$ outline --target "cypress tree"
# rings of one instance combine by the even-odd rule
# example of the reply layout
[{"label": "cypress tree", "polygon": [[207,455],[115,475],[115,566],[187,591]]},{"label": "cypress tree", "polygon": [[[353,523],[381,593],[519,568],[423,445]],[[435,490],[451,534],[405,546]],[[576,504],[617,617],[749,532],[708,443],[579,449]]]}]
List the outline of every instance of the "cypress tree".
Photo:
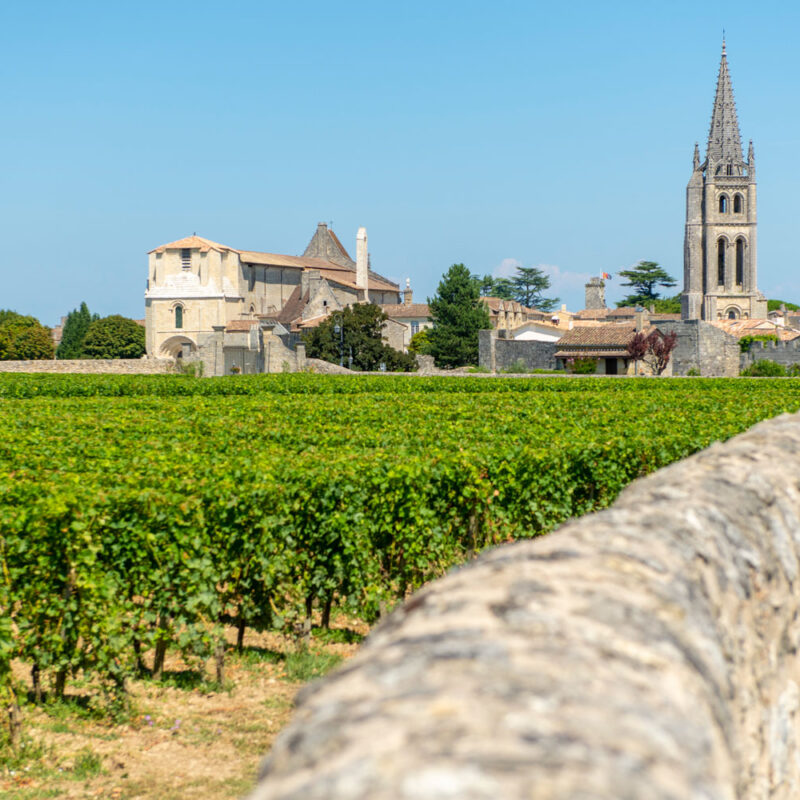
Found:
[{"label": "cypress tree", "polygon": [[56,358],[61,359],[77,359],[83,357],[83,344],[90,325],[93,320],[98,318],[97,315],[92,316],[86,303],[82,302],[80,308],[69,312],[63,328],[61,341],[56,351]]}]

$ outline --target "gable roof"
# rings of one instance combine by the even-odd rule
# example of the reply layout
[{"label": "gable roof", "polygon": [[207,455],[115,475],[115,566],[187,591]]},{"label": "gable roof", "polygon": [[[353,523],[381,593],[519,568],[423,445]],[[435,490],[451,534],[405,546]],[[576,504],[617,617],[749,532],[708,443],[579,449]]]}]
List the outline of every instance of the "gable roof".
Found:
[{"label": "gable roof", "polygon": [[237,249],[226,246],[196,235],[192,235],[160,246],[148,252],[153,253],[163,252],[169,249],[198,249],[202,252],[207,252],[210,250],[216,250],[220,252],[229,251],[239,253]]},{"label": "gable roof", "polygon": [[305,250],[302,256],[318,258],[343,266],[355,268],[355,263],[332,229],[328,229],[327,223],[319,222],[315,232]]},{"label": "gable roof", "polygon": [[[636,332],[636,324],[606,324],[606,325],[586,327],[577,327],[565,333],[558,343],[559,348],[574,348],[597,347],[626,349]],[[653,330],[653,326],[645,326],[642,331],[646,336]]]},{"label": "gable roof", "polygon": [[399,304],[384,304],[380,307],[389,317],[402,318],[406,317],[411,318],[430,318],[430,310],[428,304],[416,303],[405,304],[401,303]]}]

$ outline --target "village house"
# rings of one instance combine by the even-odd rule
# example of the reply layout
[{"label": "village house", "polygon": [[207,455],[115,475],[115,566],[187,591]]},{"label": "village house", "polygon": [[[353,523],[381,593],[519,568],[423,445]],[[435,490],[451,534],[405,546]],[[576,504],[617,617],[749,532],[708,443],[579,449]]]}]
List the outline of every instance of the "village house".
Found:
[{"label": "village house", "polygon": [[[663,336],[661,332],[647,321],[645,312],[639,312],[635,323],[608,324],[590,327],[576,327],[566,333],[558,342],[555,357],[560,368],[568,369],[572,360],[579,359],[590,359],[596,362],[595,370],[598,374],[619,375],[646,374],[651,371],[648,365],[642,361],[636,362],[631,356],[628,348],[635,335],[639,332],[648,337],[654,330],[658,336]],[[665,375],[671,374],[668,365]]]}]

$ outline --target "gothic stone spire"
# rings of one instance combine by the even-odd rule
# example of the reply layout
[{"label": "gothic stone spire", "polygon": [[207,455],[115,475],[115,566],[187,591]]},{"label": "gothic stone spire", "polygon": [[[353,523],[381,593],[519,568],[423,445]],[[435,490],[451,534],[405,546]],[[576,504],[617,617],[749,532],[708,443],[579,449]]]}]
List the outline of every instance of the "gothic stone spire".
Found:
[{"label": "gothic stone spire", "polygon": [[714,174],[742,175],[743,161],[741,139],[734,97],[727,60],[725,44],[724,39],[708,142],[707,157],[709,171]]}]

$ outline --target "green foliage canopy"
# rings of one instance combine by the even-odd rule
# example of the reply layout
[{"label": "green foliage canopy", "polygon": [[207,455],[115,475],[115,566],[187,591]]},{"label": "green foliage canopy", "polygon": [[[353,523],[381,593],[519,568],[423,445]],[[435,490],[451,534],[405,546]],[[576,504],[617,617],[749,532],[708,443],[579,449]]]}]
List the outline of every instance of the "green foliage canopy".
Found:
[{"label": "green foliage canopy", "polygon": [[420,330],[412,336],[408,347],[408,351],[413,354],[428,355],[430,352],[430,345],[429,328]]},{"label": "green foliage canopy", "polygon": [[550,288],[550,279],[540,268],[518,266],[513,276],[509,278],[503,277],[495,278],[490,275],[485,275],[481,278],[474,276],[479,283],[481,296],[513,300],[527,307],[533,307],[546,313],[554,310],[558,304],[560,298],[550,298],[544,297],[543,293]]},{"label": "green foliage canopy", "polygon": [[417,363],[412,355],[405,354],[389,346],[382,337],[388,315],[375,304],[359,303],[333,313],[317,327],[309,329],[304,335],[308,357],[320,359],[348,367],[358,371],[378,371],[381,364],[385,364],[388,371],[414,371]]},{"label": "green foliage canopy", "polygon": [[145,329],[134,320],[118,315],[113,315],[95,320],[90,324],[83,342],[83,352],[86,358],[105,359],[133,359],[142,357],[146,353],[145,336]]},{"label": "green foliage canopy", "polygon": [[54,354],[54,347],[50,329],[42,325],[35,317],[22,315],[10,310],[0,310],[0,360],[35,360],[52,359]]},{"label": "green foliage canopy", "polygon": [[480,297],[480,281],[472,276],[464,264],[453,264],[439,283],[436,295],[427,301],[434,324],[429,334],[430,350],[438,367],[454,367],[478,364],[478,331],[491,328],[488,310]]},{"label": "green foliage canopy", "polygon": [[83,345],[91,323],[100,317],[96,314],[92,315],[86,303],[82,302],[80,308],[69,312],[63,327],[61,341],[56,351],[56,358],[61,359],[78,359],[84,357]]},{"label": "green foliage canopy", "polygon": [[677,281],[669,275],[657,262],[647,261],[641,261],[629,269],[619,271],[619,275],[628,280],[622,286],[631,287],[637,290],[619,302],[617,306],[625,306],[648,305],[659,299],[660,295],[655,286],[674,287]]},{"label": "green foliage canopy", "polygon": [[767,306],[768,311],[773,311],[780,310],[781,306],[785,305],[786,309],[790,311],[796,311],[800,310],[800,306],[794,303],[777,299],[768,299]]}]

